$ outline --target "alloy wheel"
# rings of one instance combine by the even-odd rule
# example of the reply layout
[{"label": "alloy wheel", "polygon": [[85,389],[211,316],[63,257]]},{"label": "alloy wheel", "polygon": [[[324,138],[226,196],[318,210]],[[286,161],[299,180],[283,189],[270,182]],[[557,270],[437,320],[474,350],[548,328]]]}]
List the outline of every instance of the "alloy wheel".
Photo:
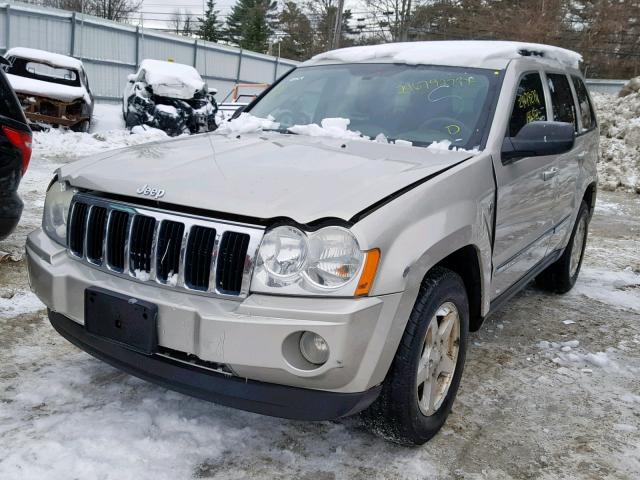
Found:
[{"label": "alloy wheel", "polygon": [[417,381],[418,404],[422,413],[427,416],[433,415],[440,407],[446,397],[453,379],[459,352],[460,336],[460,318],[458,310],[452,302],[446,302],[439,307],[429,324],[425,337],[419,362],[416,383]]}]

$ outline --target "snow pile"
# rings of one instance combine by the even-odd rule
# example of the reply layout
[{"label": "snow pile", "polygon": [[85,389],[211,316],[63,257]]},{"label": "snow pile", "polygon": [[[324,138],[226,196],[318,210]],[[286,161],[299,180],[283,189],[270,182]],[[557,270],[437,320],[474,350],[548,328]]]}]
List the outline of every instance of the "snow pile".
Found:
[{"label": "snow pile", "polygon": [[504,68],[510,59],[521,57],[523,51],[538,52],[546,58],[577,68],[582,56],[575,52],[557,47],[533,43],[501,41],[423,41],[419,42],[392,43],[373,46],[364,46],[352,47],[326,52],[315,56],[303,65],[313,64],[318,61],[329,60],[344,62],[370,62],[383,59],[393,61],[394,63],[459,66],[476,67],[487,67]]},{"label": "snow pile", "polygon": [[317,137],[325,137],[348,140],[355,140],[368,139],[368,137],[363,137],[361,133],[357,131],[351,131],[347,129],[350,123],[350,119],[341,118],[335,117],[337,118],[326,118],[321,121],[321,125],[314,124],[300,125],[295,125],[287,129],[293,133]]},{"label": "snow pile", "polygon": [[608,348],[604,351],[600,351],[595,353],[576,350],[580,343],[576,340],[559,342],[540,341],[537,345],[543,352],[546,357],[559,366],[579,369],[584,373],[592,373],[594,368],[601,369],[608,373],[621,373],[628,372],[623,363],[617,360],[618,351],[614,348]]},{"label": "snow pile", "polygon": [[592,95],[597,112],[600,129],[600,156],[598,166],[600,188],[613,191],[619,189],[640,193],[640,91],[623,97],[595,93]]},{"label": "snow pile", "polygon": [[175,106],[167,105],[160,104],[155,106],[156,110],[163,113],[174,117],[178,117],[178,112]]},{"label": "snow pile", "polygon": [[618,272],[607,269],[584,266],[581,270],[579,280],[574,287],[567,295],[572,296],[581,295],[611,305],[617,309],[625,309],[640,312],[640,274],[635,272],[630,266],[623,270]]},{"label": "snow pile", "polygon": [[136,279],[143,281],[147,281],[151,278],[149,272],[143,270],[137,269],[134,270],[134,275]]},{"label": "snow pile", "polygon": [[243,112],[236,118],[230,121],[222,123],[216,131],[217,134],[242,134],[261,131],[267,129],[275,129],[279,128],[279,123],[275,122],[273,116],[268,116],[266,119],[254,116],[248,113]]},{"label": "snow pile", "polygon": [[451,141],[445,139],[440,141],[431,143],[426,149],[432,151],[436,152],[451,151],[463,152],[475,155],[481,151],[477,148],[471,150],[461,149],[463,148],[455,147],[451,148]]},{"label": "snow pile", "polygon": [[36,312],[45,308],[45,307],[35,294],[30,291],[15,291],[8,289],[0,288],[0,318],[7,318],[28,313]]},{"label": "snow pile", "polygon": [[33,139],[33,156],[49,159],[62,159],[66,161],[73,160],[81,157],[94,155],[109,150],[155,141],[164,140],[169,138],[165,132],[157,129],[140,127],[134,129],[130,132],[126,130],[114,130],[91,133],[82,133],[61,129],[54,129],[44,132],[34,132]]},{"label": "snow pile", "polygon": [[619,93],[618,97],[624,97],[630,94],[640,92],[640,76],[631,79],[625,84]]},{"label": "snow pile", "polygon": [[144,71],[145,82],[151,87],[155,95],[166,97],[185,99],[192,99],[197,91],[201,90],[205,87],[205,83],[200,75],[194,67],[187,65],[171,62],[149,59],[144,59],[139,68]]},{"label": "snow pile", "polygon": [[20,47],[14,47],[7,51],[4,56],[7,58],[12,57],[17,57],[26,59],[30,59],[53,66],[78,70],[84,67],[81,61],[69,56],[54,53],[42,50]]},{"label": "snow pile", "polygon": [[90,103],[91,99],[88,93],[84,87],[76,87],[24,77],[12,74],[7,74],[7,78],[15,91],[24,94],[42,96],[51,98],[65,102],[71,102],[82,98],[86,103]]}]

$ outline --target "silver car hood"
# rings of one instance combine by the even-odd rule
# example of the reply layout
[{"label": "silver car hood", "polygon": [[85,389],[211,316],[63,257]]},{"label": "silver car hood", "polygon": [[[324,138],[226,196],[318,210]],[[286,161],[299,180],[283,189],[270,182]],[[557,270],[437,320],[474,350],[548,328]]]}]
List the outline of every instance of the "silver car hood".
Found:
[{"label": "silver car hood", "polygon": [[225,136],[217,134],[204,134],[167,141],[150,143],[109,152],[97,157],[88,158],[62,166],[59,177],[76,187],[135,198],[147,198],[136,192],[144,186],[165,190],[160,202],[258,218],[287,217],[302,224],[329,217],[347,220],[379,201],[403,189],[471,156],[469,152],[433,151],[423,148],[364,141],[354,141],[263,132],[238,136]]}]

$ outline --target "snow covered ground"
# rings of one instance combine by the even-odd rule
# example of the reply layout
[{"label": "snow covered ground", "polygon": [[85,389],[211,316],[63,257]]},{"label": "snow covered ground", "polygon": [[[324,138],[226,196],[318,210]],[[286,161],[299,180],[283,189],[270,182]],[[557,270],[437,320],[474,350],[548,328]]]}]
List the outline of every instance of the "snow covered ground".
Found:
[{"label": "snow covered ground", "polygon": [[592,224],[585,263],[577,286],[565,296],[548,295],[531,286],[488,320],[480,332],[472,335],[460,394],[445,428],[425,447],[410,449],[394,446],[364,431],[357,419],[310,423],[281,420],[234,410],[180,395],[124,374],[80,351],[53,331],[37,298],[29,292],[22,254],[25,234],[39,224],[46,186],[56,165],[77,158],[72,143],[88,154],[159,138],[158,132],[125,135],[115,107],[99,107],[93,134],[49,132],[36,135],[34,159],[20,189],[27,207],[19,229],[0,245],[0,250],[14,254],[0,262],[0,479],[166,479],[199,478],[217,479],[280,478],[313,479],[440,478],[471,479],[640,478],[640,220],[640,196],[621,192],[601,192]]}]

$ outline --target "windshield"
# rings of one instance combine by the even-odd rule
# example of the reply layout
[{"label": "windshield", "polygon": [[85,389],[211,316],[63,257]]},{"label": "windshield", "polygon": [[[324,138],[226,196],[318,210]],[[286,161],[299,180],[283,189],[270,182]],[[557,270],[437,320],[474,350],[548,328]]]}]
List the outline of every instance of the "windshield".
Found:
[{"label": "windshield", "polygon": [[291,72],[249,110],[252,115],[266,119],[270,114],[283,130],[294,125],[320,124],[323,119],[339,117],[351,120],[348,129],[372,138],[382,134],[389,140],[402,139],[422,147],[446,139],[459,148],[473,148],[480,146],[487,130],[500,76],[500,71],[452,67],[416,66],[394,64],[342,64],[298,68]]}]

